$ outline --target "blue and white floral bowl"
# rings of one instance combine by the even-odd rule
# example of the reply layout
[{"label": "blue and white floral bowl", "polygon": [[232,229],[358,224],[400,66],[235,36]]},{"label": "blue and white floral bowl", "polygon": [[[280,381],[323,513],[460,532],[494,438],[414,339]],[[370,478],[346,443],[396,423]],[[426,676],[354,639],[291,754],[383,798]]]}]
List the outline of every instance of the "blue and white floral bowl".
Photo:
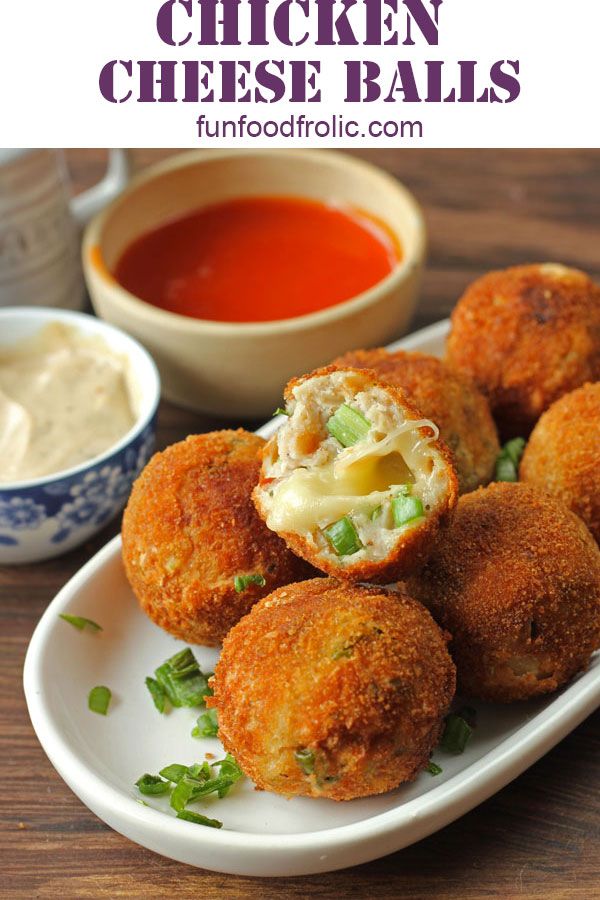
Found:
[{"label": "blue and white floral bowl", "polygon": [[152,454],[154,446],[157,408],[160,396],[160,382],[158,372],[152,358],[140,344],[122,331],[92,316],[67,310],[32,307],[10,307],[0,310],[0,347],[5,347],[33,335],[50,322],[60,321],[79,330],[82,334],[99,336],[111,350],[126,358],[136,422],[120,441],[99,456],[67,470],[32,480],[0,484],[0,564],[26,563],[44,560],[62,554],[89,539],[122,509],[128,497],[133,482]]}]

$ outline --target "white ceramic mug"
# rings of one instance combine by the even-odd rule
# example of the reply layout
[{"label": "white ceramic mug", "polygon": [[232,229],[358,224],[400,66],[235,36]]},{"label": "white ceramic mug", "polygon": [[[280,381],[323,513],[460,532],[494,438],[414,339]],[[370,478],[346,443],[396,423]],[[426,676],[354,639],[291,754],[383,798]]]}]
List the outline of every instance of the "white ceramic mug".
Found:
[{"label": "white ceramic mug", "polygon": [[124,150],[111,150],[106,176],[91,189],[71,199],[65,162],[61,150],[0,149],[0,306],[29,305],[75,308],[81,306],[84,294],[79,255],[79,230],[86,222],[125,187],[129,174],[128,160]]}]

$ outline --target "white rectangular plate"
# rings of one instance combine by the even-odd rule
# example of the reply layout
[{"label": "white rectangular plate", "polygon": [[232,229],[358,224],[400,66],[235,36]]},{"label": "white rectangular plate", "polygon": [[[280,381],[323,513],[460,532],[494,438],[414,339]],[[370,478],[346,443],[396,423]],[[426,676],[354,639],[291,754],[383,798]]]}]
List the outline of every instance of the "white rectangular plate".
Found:
[{"label": "white rectangular plate", "polygon": [[[149,806],[142,805],[133,783],[145,772],[154,773],[171,762],[189,764],[202,760],[207,750],[219,757],[223,751],[216,739],[199,740],[189,736],[195,720],[194,711],[179,709],[160,717],[151,702],[143,681],[161,662],[184,645],[154,626],[139,609],[123,573],[118,536],[93,557],[56,596],[39,622],[28,649],[24,673],[25,693],[33,726],[51,762],[69,786],[90,809],[113,828],[147,848],[189,864],[228,873],[265,876],[312,874],[358,864],[403,848],[453,821],[511,781],[565,736],[600,704],[600,656],[596,654],[588,671],[560,693],[544,700],[504,707],[478,704],[478,726],[464,754],[457,757],[436,753],[434,758],[444,770],[437,778],[423,772],[413,783],[381,796],[344,803],[306,798],[287,799],[270,793],[255,791],[249,781],[242,782],[225,800],[196,805],[199,811],[224,821],[224,829],[215,830],[176,819],[165,798],[146,798]],[[391,346],[441,355],[448,324],[442,321]],[[107,718],[88,712],[87,696],[91,686],[107,684],[114,693]],[[63,612],[89,617],[104,626],[101,633],[78,632],[58,617]],[[203,670],[212,670],[217,657],[215,650],[195,649]],[[277,419],[260,429],[262,436],[270,435],[279,423]]]}]

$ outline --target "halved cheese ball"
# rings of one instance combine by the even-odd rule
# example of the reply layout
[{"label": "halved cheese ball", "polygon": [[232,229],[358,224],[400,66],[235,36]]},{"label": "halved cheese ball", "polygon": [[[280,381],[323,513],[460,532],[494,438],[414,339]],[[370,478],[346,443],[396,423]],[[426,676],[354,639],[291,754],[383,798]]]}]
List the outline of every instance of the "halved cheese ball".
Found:
[{"label": "halved cheese ball", "polygon": [[290,382],[284,393],[289,417],[265,447],[260,480],[252,495],[257,509],[269,528],[279,534],[295,552],[325,572],[347,580],[386,583],[410,573],[426,562],[437,531],[457,502],[458,485],[448,449],[438,438],[438,428],[433,422],[422,417],[399,388],[380,382],[372,371],[331,366]]}]

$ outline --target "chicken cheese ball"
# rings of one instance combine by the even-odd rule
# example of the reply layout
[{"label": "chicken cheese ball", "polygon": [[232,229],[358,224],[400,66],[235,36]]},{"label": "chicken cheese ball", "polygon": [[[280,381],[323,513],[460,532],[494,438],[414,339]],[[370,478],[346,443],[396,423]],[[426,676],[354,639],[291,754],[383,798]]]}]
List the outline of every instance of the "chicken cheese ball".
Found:
[{"label": "chicken cheese ball", "polygon": [[251,500],[251,493],[258,480],[263,439],[240,429],[192,436],[154,456],[135,483],[123,519],[123,556],[127,577],[143,609],[156,624],[189,642],[213,646],[219,644],[232,626],[261,598],[278,586],[307,577],[315,572],[290,552],[279,537],[267,529],[258,516]]},{"label": "chicken cheese ball", "polygon": [[285,393],[289,418],[266,445],[260,481],[253,494],[256,506],[268,527],[282,536],[293,551],[327,573],[352,581],[388,582],[420,566],[428,555],[439,527],[456,504],[457,482],[447,447],[438,439],[438,429],[430,420],[423,418],[400,389],[377,380],[373,372],[329,367],[290,382]]},{"label": "chicken cheese ball", "polygon": [[446,637],[425,609],[405,594],[391,594],[380,588],[354,586],[328,577],[282,587],[259,603],[227,636],[213,679],[214,696],[209,702],[218,710],[219,738],[258,787],[279,793],[346,800],[385,792],[412,778],[426,766],[455,690],[455,670],[446,647]]},{"label": "chicken cheese ball", "polygon": [[600,544],[600,382],[595,384],[588,384],[562,397],[543,414],[532,433],[521,462],[520,478],[524,481],[545,489],[572,510],[585,522],[596,541]]},{"label": "chicken cheese ball", "polygon": [[521,483],[496,483],[460,498],[453,522],[421,574],[410,579],[407,586],[411,593],[428,606],[437,622],[452,634],[450,649],[457,667],[459,690],[472,697],[499,702],[522,700],[554,691],[587,666],[592,653],[600,646],[600,551],[582,521],[548,494]]},{"label": "chicken cheese ball", "polygon": [[600,380],[600,288],[584,272],[549,263],[523,266],[492,272],[475,281],[465,292],[453,312],[451,330],[447,343],[447,356],[450,363],[474,381],[487,397],[503,438],[528,434],[541,414],[558,398],[588,381]]},{"label": "chicken cheese ball", "polygon": [[495,425],[486,399],[470,380],[453,370],[441,360],[423,353],[398,351],[390,352],[383,348],[352,351],[334,361],[335,365],[372,369],[382,381],[401,387],[418,409],[438,426],[441,437],[451,450],[461,493],[470,491],[489,482],[493,476],[495,461],[500,449]]}]

